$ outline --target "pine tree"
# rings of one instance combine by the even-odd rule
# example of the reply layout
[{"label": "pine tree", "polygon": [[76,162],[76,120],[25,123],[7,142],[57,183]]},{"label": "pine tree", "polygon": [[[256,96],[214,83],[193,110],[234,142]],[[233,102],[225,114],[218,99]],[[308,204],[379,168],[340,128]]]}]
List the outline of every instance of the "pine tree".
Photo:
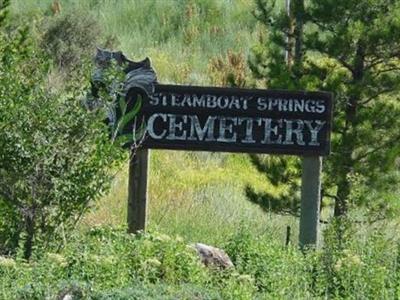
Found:
[{"label": "pine tree", "polygon": [[323,196],[335,199],[334,216],[342,216],[347,214],[350,200],[368,204],[379,203],[378,209],[388,207],[387,199],[392,199],[389,195],[400,180],[398,175],[400,147],[400,105],[399,101],[400,89],[400,2],[393,0],[312,0],[305,2],[292,0],[289,12],[283,7],[278,7],[275,0],[256,0],[256,9],[254,14],[266,30],[260,34],[260,42],[254,46],[250,60],[250,67],[255,77],[264,80],[268,88],[319,90],[332,91],[335,96],[334,122],[332,140],[332,154],[324,161],[324,183]]}]

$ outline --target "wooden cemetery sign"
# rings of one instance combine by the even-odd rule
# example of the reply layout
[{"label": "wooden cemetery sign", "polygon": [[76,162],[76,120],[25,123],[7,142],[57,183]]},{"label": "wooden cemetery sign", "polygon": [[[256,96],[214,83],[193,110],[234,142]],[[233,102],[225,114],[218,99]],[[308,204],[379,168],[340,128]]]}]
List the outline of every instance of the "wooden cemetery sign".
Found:
[{"label": "wooden cemetery sign", "polygon": [[146,226],[147,208],[148,149],[166,149],[258,153],[287,154],[303,156],[302,191],[299,241],[301,246],[318,244],[319,213],[320,203],[320,178],[322,163],[321,157],[330,154],[330,136],[332,120],[332,94],[324,92],[309,92],[207,87],[168,85],[157,84],[156,75],[148,59],[138,62],[129,61],[121,52],[111,52],[99,49],[95,57],[96,67],[92,80],[92,97],[85,102],[88,107],[107,105],[99,98],[98,87],[102,85],[102,73],[112,59],[124,66],[126,75],[123,92],[117,92],[110,87],[108,93],[115,96],[115,102],[108,106],[108,116],[113,138],[118,135],[124,142],[126,137],[129,145],[134,145],[129,169],[128,232],[144,230]]},{"label": "wooden cemetery sign", "polygon": [[330,137],[332,113],[332,94],[322,92],[296,92],[230,88],[204,87],[169,85],[155,85],[155,93],[144,101],[140,114],[144,120],[147,129],[142,146],[147,148],[233,152],[289,154],[300,155],[314,155],[321,156],[328,155],[330,151]]},{"label": "wooden cemetery sign", "polygon": [[147,193],[143,188],[147,186],[147,165],[149,148],[163,149],[258,153],[290,154],[303,156],[302,191],[300,226],[300,246],[318,245],[318,237],[320,202],[320,178],[322,163],[320,156],[327,156],[330,151],[330,137],[332,118],[332,94],[324,92],[299,92],[249,89],[164,85],[155,85],[154,93],[144,99],[138,118],[144,122],[146,130],[140,146],[145,149],[139,150],[133,163],[132,181],[133,191],[130,198],[136,209],[136,214],[132,213],[133,231],[145,228]]}]

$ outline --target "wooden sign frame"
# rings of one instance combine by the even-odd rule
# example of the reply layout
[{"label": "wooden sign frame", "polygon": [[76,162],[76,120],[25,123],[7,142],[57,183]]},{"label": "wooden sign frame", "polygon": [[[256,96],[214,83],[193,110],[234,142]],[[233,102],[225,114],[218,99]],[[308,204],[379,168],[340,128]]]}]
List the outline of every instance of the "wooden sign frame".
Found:
[{"label": "wooden sign frame", "polygon": [[139,118],[144,121],[147,127],[147,132],[142,143],[142,147],[149,149],[196,150],[202,151],[283,154],[315,156],[327,156],[330,151],[330,138],[332,115],[332,94],[324,92],[298,92],[270,90],[167,85],[155,85],[155,92],[151,97],[143,102]]}]

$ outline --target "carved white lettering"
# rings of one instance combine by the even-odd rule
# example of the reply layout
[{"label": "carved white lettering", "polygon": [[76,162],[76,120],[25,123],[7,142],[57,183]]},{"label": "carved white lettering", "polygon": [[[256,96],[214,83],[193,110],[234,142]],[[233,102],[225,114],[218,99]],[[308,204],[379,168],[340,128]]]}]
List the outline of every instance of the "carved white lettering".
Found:
[{"label": "carved white lettering", "polygon": [[[278,129],[282,127],[282,119],[276,120],[277,124],[278,125],[273,126],[272,123],[272,119],[268,118],[263,118],[258,120],[258,122],[261,127],[263,121],[265,123],[264,130],[264,137],[262,141],[260,142],[263,144],[281,144],[282,142],[282,136],[278,133]],[[274,134],[276,139],[272,141],[272,138],[271,134]]]},{"label": "carved white lettering", "polygon": [[156,106],[154,105],[158,105],[160,101],[159,96],[161,95],[157,94],[152,95],[154,96],[149,97],[149,102],[150,104]]},{"label": "carved white lettering", "polygon": [[212,116],[208,116],[203,119],[196,115],[164,114],[158,113],[150,116],[147,121],[147,131],[150,138],[157,140],[165,139],[169,140],[213,142],[252,144],[257,143],[271,145],[277,144],[286,145],[309,146],[321,146],[320,135],[326,125],[326,121],[318,120],[282,119],[242,117]]},{"label": "carved white lettering", "polygon": [[196,107],[205,107],[205,97],[203,94],[199,99],[197,95],[196,95],[197,94],[193,95],[193,106]]},{"label": "carved white lettering", "polygon": [[164,114],[155,114],[151,116],[150,116],[147,123],[148,123],[147,126],[148,132],[151,138],[156,139],[163,139],[166,134],[166,130],[164,129],[161,134],[156,134],[154,130],[154,123],[157,118],[161,118],[162,121],[166,122],[167,118],[168,117]]},{"label": "carved white lettering", "polygon": [[191,123],[190,124],[190,134],[188,138],[188,140],[193,140],[191,141],[197,140],[204,141],[202,140],[209,141],[215,141],[214,132],[214,124],[217,117],[213,116],[208,117],[204,127],[202,127],[197,116],[195,115],[190,115],[189,118]]},{"label": "carved white lettering", "polygon": [[312,126],[312,122],[314,121],[306,120],[304,122],[307,126],[310,131],[311,135],[311,140],[308,144],[308,145],[315,146],[320,146],[320,144],[318,141],[318,134],[322,128],[323,128],[326,123],[325,121],[317,120],[315,120],[316,126],[314,127]]},{"label": "carved white lettering", "polygon": [[[217,139],[218,142],[236,142],[237,136],[236,132],[234,130],[233,126],[238,124],[237,123],[237,118],[227,117],[219,117],[219,136]],[[227,125],[227,121],[232,123]],[[229,134],[232,136],[227,136]]]},{"label": "carved white lettering", "polygon": [[[286,123],[286,128],[285,139],[282,144],[287,145],[291,145],[295,144],[293,137],[296,136],[297,145],[305,146],[305,143],[303,139],[303,132],[304,124],[302,120],[286,120],[285,118],[284,122]],[[297,127],[298,128],[293,129],[293,123],[296,123]]]},{"label": "carved white lettering", "polygon": [[316,111],[317,113],[321,113],[325,112],[326,108],[324,102],[325,101],[319,100],[318,100],[316,104]]},{"label": "carved white lettering", "polygon": [[[166,137],[167,140],[186,140],[187,132],[183,129],[183,125],[187,123],[187,115],[182,115],[168,114],[169,124],[169,131],[167,136]],[[178,119],[180,118],[181,120]]]},{"label": "carved white lettering", "polygon": [[268,105],[266,102],[266,99],[262,97],[258,97],[260,98],[257,98],[257,108],[259,111],[263,111],[267,109]]},{"label": "carved white lettering", "polygon": [[245,122],[246,128],[245,134],[245,138],[240,141],[243,143],[254,143],[256,142],[253,137],[253,118],[245,117],[243,117],[238,119],[238,124],[240,125],[244,122]]}]

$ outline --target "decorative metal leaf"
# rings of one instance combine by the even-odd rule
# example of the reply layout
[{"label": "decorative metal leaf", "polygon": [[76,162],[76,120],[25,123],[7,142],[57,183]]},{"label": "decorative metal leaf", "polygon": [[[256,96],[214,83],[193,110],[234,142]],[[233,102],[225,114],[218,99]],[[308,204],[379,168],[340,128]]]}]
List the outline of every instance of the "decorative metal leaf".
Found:
[{"label": "decorative metal leaf", "polygon": [[[131,90],[141,90],[145,96],[152,97],[154,90],[154,85],[157,81],[156,72],[152,69],[149,58],[139,62],[132,61],[126,58],[121,51],[113,52],[98,48],[95,58],[96,67],[92,75],[92,95],[95,99],[87,99],[85,105],[88,107],[93,107],[92,102],[97,102],[96,107],[106,107],[108,123],[112,129],[112,137],[115,142],[124,144],[138,141],[142,139],[146,131],[146,127],[143,121],[139,124],[135,118],[139,113],[144,100],[138,92],[136,103],[132,109],[128,111],[128,104],[126,98],[128,94]],[[104,86],[106,80],[104,75],[106,70],[112,65],[111,61],[115,61],[119,65],[124,66],[124,70],[126,74],[122,91],[115,87],[120,86],[121,82],[113,82],[107,86]],[[99,87],[104,87],[112,100],[112,102],[107,102],[99,96]],[[128,124],[133,124],[132,133],[124,134]]]},{"label": "decorative metal leaf", "polygon": [[121,116],[120,120],[118,122],[118,132],[122,133],[123,131],[123,130],[128,123],[134,119],[134,118],[138,113],[142,105],[142,98],[139,94],[138,97],[138,98],[133,109],[130,111]]},{"label": "decorative metal leaf", "polygon": [[142,68],[135,69],[131,71],[127,74],[124,91],[125,91],[125,95],[130,89],[134,88],[138,88],[144,91],[148,96],[153,94],[154,92],[154,84],[156,81],[156,75],[153,69],[151,68],[146,68],[140,67]]},{"label": "decorative metal leaf", "polygon": [[119,97],[118,102],[119,100],[119,107],[122,115],[126,113],[127,103],[126,105],[125,97]]}]

